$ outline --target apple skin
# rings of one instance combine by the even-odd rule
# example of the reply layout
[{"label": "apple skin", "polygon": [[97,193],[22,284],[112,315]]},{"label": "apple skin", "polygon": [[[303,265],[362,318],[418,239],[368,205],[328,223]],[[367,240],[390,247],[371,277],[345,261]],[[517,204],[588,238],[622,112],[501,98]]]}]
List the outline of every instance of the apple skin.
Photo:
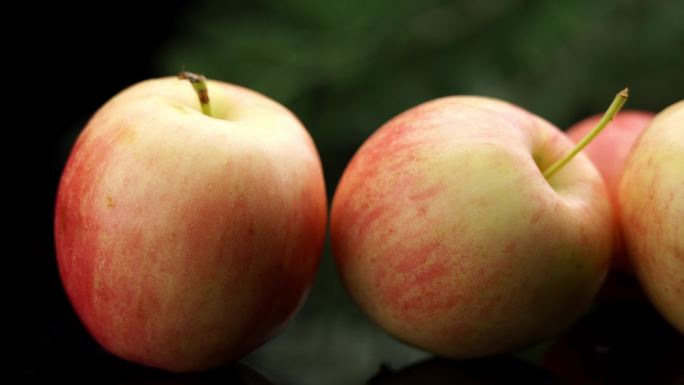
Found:
[{"label": "apple skin", "polygon": [[486,97],[455,96],[424,103],[390,120],[365,142],[348,165],[335,192],[331,214],[331,236],[337,265],[349,293],[369,316],[398,339],[441,356],[456,358],[480,357],[514,350],[551,337],[569,326],[590,305],[609,268],[613,229],[611,208],[604,183],[591,162],[581,153],[547,182],[536,163],[545,167],[569,151],[573,143],[559,130],[541,118],[511,104]]},{"label": "apple skin", "polygon": [[[617,229],[613,248],[614,252],[613,259],[613,267],[625,273],[631,273],[628,257],[625,253],[625,248],[619,225],[618,187],[624,165],[633,145],[641,133],[651,121],[655,114],[645,111],[628,110],[619,112],[612,122],[583,150],[600,172],[606,184],[613,209]],[[603,115],[595,115],[578,122],[565,132],[573,142],[578,143],[600,120]]]},{"label": "apple skin", "polygon": [[684,99],[665,109],[656,116],[635,144],[625,166],[619,189],[619,202],[621,210],[621,222],[630,258],[636,274],[647,295],[657,309],[674,327],[684,334]]},{"label": "apple skin", "polygon": [[240,87],[215,81],[207,83],[216,118],[201,114],[198,99],[187,81],[165,78],[141,82],[121,92],[98,110],[81,133],[63,171],[56,202],[55,229],[57,260],[62,281],[73,307],[88,330],[104,349],[127,360],[173,371],[199,371],[237,360],[279,332],[301,304],[315,276],[325,235],[327,204],[321,164],[313,141],[294,115],[282,106],[260,94]]}]

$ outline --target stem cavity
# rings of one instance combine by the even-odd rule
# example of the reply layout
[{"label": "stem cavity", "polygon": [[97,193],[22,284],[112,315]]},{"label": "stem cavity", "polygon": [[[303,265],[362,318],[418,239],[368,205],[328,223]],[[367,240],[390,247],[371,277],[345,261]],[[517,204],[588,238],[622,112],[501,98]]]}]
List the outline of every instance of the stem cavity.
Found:
[{"label": "stem cavity", "polygon": [[212,114],[208,92],[207,85],[207,80],[204,75],[193,73],[194,72],[183,71],[177,75],[179,79],[184,80],[188,80],[197,94],[200,102],[202,113],[208,116],[212,116]]},{"label": "stem cavity", "polygon": [[578,153],[588,145],[607,125],[611,121],[612,121],[618,112],[624,105],[629,95],[629,91],[626,87],[616,95],[609,107],[595,127],[574,146],[571,151],[548,167],[543,173],[543,176],[548,180],[574,157]]}]

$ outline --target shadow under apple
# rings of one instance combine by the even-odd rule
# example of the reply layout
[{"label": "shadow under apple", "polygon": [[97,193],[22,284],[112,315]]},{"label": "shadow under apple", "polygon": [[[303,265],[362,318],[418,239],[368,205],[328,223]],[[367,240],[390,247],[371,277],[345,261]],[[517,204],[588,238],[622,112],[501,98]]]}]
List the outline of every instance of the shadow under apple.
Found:
[{"label": "shadow under apple", "polygon": [[601,306],[581,320],[572,328],[561,336],[549,349],[543,359],[542,365],[571,384],[593,385],[632,384],[671,385],[684,383],[684,337],[662,319],[660,315],[647,303],[623,303]]},{"label": "shadow under apple", "polygon": [[432,358],[396,371],[391,370],[385,366],[381,367],[378,373],[368,381],[368,385],[418,385],[429,384],[433,385],[452,384],[474,385],[503,384],[563,384],[558,379],[542,368],[531,363],[509,356],[497,356],[488,358],[460,361],[451,360],[440,358]]},{"label": "shadow under apple", "polygon": [[198,385],[211,384],[234,385],[272,385],[273,383],[265,378],[260,372],[241,362],[203,372],[187,373],[176,373],[144,366],[121,359],[109,353],[93,343],[81,341],[82,345],[87,345],[88,349],[84,348],[71,350],[66,349],[62,346],[63,351],[37,363],[33,367],[31,373],[27,373],[27,382],[46,383],[88,383],[104,385],[110,384],[115,385]]},{"label": "shadow under apple", "polygon": [[173,373],[151,369],[143,371],[129,377],[118,383],[120,385],[209,385],[213,384],[230,385],[273,385],[273,383],[265,378],[265,377],[254,369],[244,364],[239,363],[233,366],[215,369],[209,371],[198,373]]}]

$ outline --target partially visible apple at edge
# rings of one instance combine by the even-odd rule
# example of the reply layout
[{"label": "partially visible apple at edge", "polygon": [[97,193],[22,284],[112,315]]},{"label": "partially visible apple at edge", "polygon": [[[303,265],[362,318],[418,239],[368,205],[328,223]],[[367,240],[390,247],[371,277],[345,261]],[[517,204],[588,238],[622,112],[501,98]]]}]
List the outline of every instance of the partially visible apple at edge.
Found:
[{"label": "partially visible apple at edge", "polygon": [[621,222],[629,255],[636,274],[649,299],[660,312],[680,333],[684,334],[684,99],[659,112],[635,144],[625,166],[619,187],[619,205],[621,209]]}]

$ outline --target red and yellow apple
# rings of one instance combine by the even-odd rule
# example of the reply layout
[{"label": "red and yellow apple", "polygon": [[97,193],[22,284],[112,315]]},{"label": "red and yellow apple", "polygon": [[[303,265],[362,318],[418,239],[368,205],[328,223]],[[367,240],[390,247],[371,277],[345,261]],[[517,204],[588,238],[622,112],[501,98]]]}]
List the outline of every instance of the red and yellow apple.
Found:
[{"label": "red and yellow apple", "polygon": [[629,256],[636,275],[650,300],[665,318],[682,333],[684,333],[684,99],[665,109],[656,116],[635,144],[625,166],[619,188],[620,217]]},{"label": "red and yellow apple", "polygon": [[[600,172],[606,184],[613,209],[617,229],[614,244],[613,266],[623,272],[630,272],[630,268],[619,226],[619,217],[620,211],[617,199],[619,182],[624,165],[634,143],[642,132],[653,118],[654,114],[650,112],[631,110],[620,112],[608,126],[583,150]],[[595,115],[579,122],[568,129],[566,133],[575,143],[579,142],[601,120],[601,115]]]},{"label": "red and yellow apple", "polygon": [[[175,371],[195,371],[214,367],[241,358],[278,332],[297,309],[311,285],[323,245],[327,217],[326,196],[321,164],[313,141],[295,116],[281,105],[254,91],[217,81],[208,82],[210,102],[201,104],[189,84],[174,77],[141,82],[118,94],[97,111],[78,138],[63,172],[56,202],[55,229],[57,260],[63,284],[76,312],[93,337],[107,350],[127,360]],[[200,112],[200,106],[213,109],[210,117]]]},{"label": "red and yellow apple", "polygon": [[600,174],[583,154],[578,155],[547,180],[541,171],[571,150],[573,144],[559,129],[534,114],[506,102],[485,97],[461,96],[439,99],[415,107],[388,121],[363,144],[347,167],[336,190],[331,211],[331,236],[337,265],[349,293],[369,316],[400,340],[442,356],[460,358],[486,356],[524,347],[559,333],[587,309],[609,269],[613,230],[612,215],[608,194]]}]

